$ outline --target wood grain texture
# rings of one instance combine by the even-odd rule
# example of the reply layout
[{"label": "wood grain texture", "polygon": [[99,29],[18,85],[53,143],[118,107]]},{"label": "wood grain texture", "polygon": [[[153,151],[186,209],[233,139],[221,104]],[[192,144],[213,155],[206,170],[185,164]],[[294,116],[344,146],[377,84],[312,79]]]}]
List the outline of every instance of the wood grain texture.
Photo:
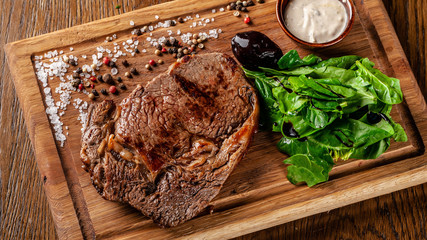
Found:
[{"label": "wood grain texture", "polygon": [[[2,196],[2,210],[1,215],[2,239],[43,238],[54,238],[52,222],[46,202],[43,198],[42,183],[39,179],[28,138],[23,124],[22,115],[17,104],[7,68],[5,68],[3,51],[1,63],[2,76],[1,87],[2,131],[2,139],[10,139],[10,141],[3,140],[0,149],[3,157],[1,162]],[[326,239],[347,238],[356,238],[364,239],[377,237],[386,239],[395,238],[405,239],[411,237],[415,239],[425,238],[426,192],[424,185],[386,196],[367,201],[319,215],[289,223],[283,226],[244,237],[241,239],[278,238],[322,238]],[[116,2],[100,1],[82,2],[75,5],[60,1],[49,4],[43,1],[32,1],[28,3],[24,1],[6,1],[3,5],[6,11],[2,11],[2,18],[1,41],[10,42],[14,40],[31,36],[40,32],[33,32],[37,25],[44,33],[112,15],[123,10],[131,10],[134,6],[138,7],[152,3],[121,3],[125,8],[118,11],[114,9]],[[29,19],[35,19],[35,25],[31,24]],[[23,31],[18,28],[21,24],[25,26]],[[12,33],[16,34],[15,38],[8,38]],[[3,21],[9,17],[10,22]],[[385,225],[386,220],[391,224]],[[57,13],[67,13],[62,15]]]}]

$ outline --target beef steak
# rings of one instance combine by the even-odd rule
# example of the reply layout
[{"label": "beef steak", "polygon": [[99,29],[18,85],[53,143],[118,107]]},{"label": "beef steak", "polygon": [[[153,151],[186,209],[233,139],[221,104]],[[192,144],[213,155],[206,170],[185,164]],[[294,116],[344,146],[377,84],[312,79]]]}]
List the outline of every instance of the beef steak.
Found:
[{"label": "beef steak", "polygon": [[81,159],[90,175],[96,189],[105,199],[127,203],[141,212],[163,227],[175,226],[194,217],[203,210],[218,193],[224,182],[244,155],[257,127],[259,111],[256,94],[253,88],[246,80],[242,71],[231,57],[218,53],[211,53],[192,57],[186,56],[179,62],[173,64],[166,72],[159,75],[149,82],[145,88],[139,86],[117,106],[111,101],[107,100],[99,104],[90,106],[87,123],[82,136]]}]

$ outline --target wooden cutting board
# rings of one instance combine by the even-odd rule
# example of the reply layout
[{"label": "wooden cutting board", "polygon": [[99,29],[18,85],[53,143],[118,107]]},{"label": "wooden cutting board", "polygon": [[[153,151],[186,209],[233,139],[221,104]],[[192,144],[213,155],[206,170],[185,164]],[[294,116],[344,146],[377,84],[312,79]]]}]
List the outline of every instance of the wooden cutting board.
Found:
[{"label": "wooden cutting board", "polygon": [[[229,2],[225,0],[198,1],[194,0],[177,0],[79,26],[8,44],[6,50],[9,64],[24,114],[49,202],[56,225],[58,236],[62,239],[98,238],[115,239],[119,238],[158,239],[184,238],[211,239],[229,238],[249,233],[370,198],[426,182],[427,178],[427,159],[425,155],[425,140],[427,136],[427,123],[426,104],[416,82],[385,10],[380,0],[354,0],[357,10],[355,24],[348,37],[337,45],[326,49],[312,50],[301,48],[284,35],[276,21],[275,12],[275,1],[270,0],[249,8],[249,14],[253,21],[253,25],[245,25],[242,18],[235,18],[230,11],[219,11]],[[92,56],[97,46],[112,46],[112,43],[104,43],[105,37],[116,33],[118,37],[114,42],[120,43],[130,38],[132,28],[130,20],[140,27],[149,24],[191,15],[194,19],[174,27],[157,29],[152,32],[154,38],[166,35],[168,30],[196,33],[213,29],[221,29],[218,39],[209,40],[199,53],[217,51],[231,54],[230,40],[237,32],[255,30],[263,32],[275,41],[285,51],[296,49],[303,55],[313,52],[325,58],[347,54],[355,54],[372,59],[383,72],[400,79],[405,102],[394,107],[392,117],[404,127],[409,139],[407,143],[393,143],[388,151],[376,160],[353,160],[340,163],[332,170],[330,181],[311,188],[291,185],[286,179],[285,165],[281,162],[286,156],[278,152],[275,145],[281,135],[264,132],[257,133],[249,152],[226,182],[219,195],[212,201],[208,210],[192,220],[173,228],[163,230],[129,206],[103,200],[92,186],[89,176],[81,167],[79,157],[81,126],[77,118],[79,112],[70,105],[61,120],[69,129],[64,131],[70,133],[63,148],[55,139],[45,109],[43,87],[36,77],[33,64],[35,57],[53,50],[63,50],[65,54],[79,56],[81,62],[85,63],[82,55]],[[153,53],[155,49],[147,45],[147,33],[139,37],[142,47],[148,52],[125,58],[143,74],[125,82],[129,90],[123,91],[118,95],[106,97],[118,101],[123,98],[138,84],[144,84],[153,77],[166,69],[175,59],[168,55],[161,57],[166,63],[147,72],[143,67],[150,58],[159,59]],[[202,18],[214,18],[215,22],[190,28],[197,13]],[[61,82],[55,78],[49,81],[49,85],[53,90]],[[73,98],[89,99],[80,93],[72,93]],[[120,77],[126,71],[118,63]],[[59,95],[54,93],[53,97],[58,101]],[[99,73],[104,73],[105,67]]]}]

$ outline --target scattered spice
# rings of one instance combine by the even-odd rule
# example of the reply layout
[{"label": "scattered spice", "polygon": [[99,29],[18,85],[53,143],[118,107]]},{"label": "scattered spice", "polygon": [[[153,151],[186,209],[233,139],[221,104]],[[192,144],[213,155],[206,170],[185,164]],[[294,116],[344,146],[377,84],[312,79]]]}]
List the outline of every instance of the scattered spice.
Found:
[{"label": "scattered spice", "polygon": [[129,78],[132,78],[132,76],[129,72],[125,72],[125,76]]},{"label": "scattered spice", "polygon": [[82,91],[84,87],[83,84],[80,83],[78,86],[78,88],[81,92]]},{"label": "scattered spice", "polygon": [[139,74],[137,70],[135,69],[137,68],[131,68],[130,72],[134,75],[138,75]]},{"label": "scattered spice", "polygon": [[245,7],[241,7],[241,11],[243,12],[247,12],[247,8]]},{"label": "scattered spice", "polygon": [[263,3],[266,1],[262,0],[257,0],[257,2],[262,4]]},{"label": "scattered spice", "polygon": [[73,59],[69,59],[69,64],[73,66],[77,66],[78,65],[76,61]]},{"label": "scattered spice", "polygon": [[120,85],[119,83],[119,88],[123,90],[126,90],[127,89],[125,85],[122,83]]},{"label": "scattered spice", "polygon": [[145,67],[147,70],[151,70],[151,66],[148,64],[146,64]]},{"label": "scattered spice", "polygon": [[110,86],[109,91],[110,93],[115,94],[117,92],[117,88],[113,85],[114,86]]},{"label": "scattered spice", "polygon": [[71,82],[73,87],[76,88],[78,88],[80,83],[81,83],[80,79],[73,79]]},{"label": "scattered spice", "polygon": [[98,75],[97,78],[98,81],[103,82],[104,82],[103,79],[102,75]]},{"label": "scattered spice", "polygon": [[108,91],[107,93],[106,89],[102,88],[104,89],[101,89],[101,93],[104,95],[108,95]]},{"label": "scattered spice", "polygon": [[83,73],[87,73],[87,68],[85,67],[83,67],[82,70]]},{"label": "scattered spice", "polygon": [[156,65],[156,62],[152,59],[150,60],[149,61],[149,65],[154,66]]},{"label": "scattered spice", "polygon": [[75,72],[79,74],[82,73],[82,68],[78,67]]},{"label": "scattered spice", "polygon": [[204,48],[204,44],[203,43],[199,43],[201,44],[198,44],[198,48],[203,49]]},{"label": "scattered spice", "polygon": [[112,68],[113,68],[117,67],[116,63],[113,61],[109,61],[108,66]]},{"label": "scattered spice", "polygon": [[91,67],[93,71],[95,71],[97,66],[95,65],[97,64],[92,64]]},{"label": "scattered spice", "polygon": [[159,64],[163,64],[165,62],[161,59],[160,59],[156,62]]},{"label": "scattered spice", "polygon": [[91,93],[87,96],[92,100],[96,99],[95,98],[95,95],[92,93]]},{"label": "scattered spice", "polygon": [[160,50],[156,49],[154,53],[158,56],[160,56],[162,53]]},{"label": "scattered spice", "polygon": [[92,76],[89,78],[92,82],[96,82],[97,80],[98,79],[94,76]]},{"label": "scattered spice", "polygon": [[129,64],[127,60],[126,59],[122,61],[122,63],[125,67],[129,67]]},{"label": "scattered spice", "polygon": [[96,85],[92,84],[89,86],[93,89],[96,87],[94,86]]},{"label": "scattered spice", "polygon": [[184,49],[183,52],[184,55],[187,55],[189,53],[188,49]]},{"label": "scattered spice", "polygon": [[104,57],[103,59],[103,63],[106,65],[108,65],[110,63],[110,59],[108,57]]},{"label": "scattered spice", "polygon": [[251,20],[249,16],[247,14],[244,19],[244,23],[249,24],[251,23]]},{"label": "scattered spice", "polygon": [[92,94],[96,95],[94,96],[99,96],[99,92],[98,94],[97,90],[93,89],[95,90],[92,90]]},{"label": "scattered spice", "polygon": [[79,79],[80,79],[80,77],[79,73],[75,72],[74,72],[72,76],[74,77],[72,78]]},{"label": "scattered spice", "polygon": [[122,81],[123,81],[121,77],[118,77],[117,80],[120,84]]},{"label": "scattered spice", "polygon": [[84,81],[84,87],[87,88],[91,87],[91,83],[88,81]]},{"label": "scattered spice", "polygon": [[135,48],[135,53],[138,53],[136,54],[140,53],[139,49],[137,48]]},{"label": "scattered spice", "polygon": [[242,4],[243,7],[247,7],[248,5],[247,1],[243,1]]},{"label": "scattered spice", "polygon": [[183,55],[183,53],[182,52],[178,52],[177,57],[177,58],[181,58]]},{"label": "scattered spice", "polygon": [[180,23],[184,23],[184,21],[182,17],[178,17],[177,21]]},{"label": "scattered spice", "polygon": [[107,73],[103,75],[103,78],[104,82],[108,83],[109,84],[114,84],[114,81],[112,75],[108,73]]},{"label": "scattered spice", "polygon": [[167,53],[169,51],[165,48],[162,48],[161,52],[163,53]]}]

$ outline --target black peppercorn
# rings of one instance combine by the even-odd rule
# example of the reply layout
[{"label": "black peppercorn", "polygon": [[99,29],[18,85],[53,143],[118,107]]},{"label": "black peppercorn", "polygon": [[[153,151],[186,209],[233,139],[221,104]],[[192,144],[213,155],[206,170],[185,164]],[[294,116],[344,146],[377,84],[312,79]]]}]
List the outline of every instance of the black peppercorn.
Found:
[{"label": "black peppercorn", "polygon": [[247,8],[245,7],[241,7],[241,11],[243,12],[247,12]]},{"label": "black peppercorn", "polygon": [[120,77],[118,77],[117,80],[120,84],[122,82],[122,78]]},{"label": "black peppercorn", "polygon": [[140,29],[135,29],[135,34],[138,36],[142,35],[142,33]]},{"label": "black peppercorn", "polygon": [[108,95],[108,94],[107,90],[103,88],[102,90],[101,88],[101,93],[104,95]]},{"label": "black peppercorn", "polygon": [[92,92],[95,96],[99,96],[99,93],[94,89],[93,88]]},{"label": "black peppercorn", "polygon": [[130,72],[134,75],[138,75],[139,74],[137,70],[135,69],[137,68],[131,68]]},{"label": "black peppercorn", "polygon": [[81,72],[82,74],[82,68],[78,67],[76,70],[76,73],[80,74]]},{"label": "black peppercorn", "polygon": [[129,67],[129,64],[127,60],[123,60],[122,63],[125,67]]},{"label": "black peppercorn", "polygon": [[174,20],[172,20],[170,24],[172,25],[170,26],[175,26],[176,25],[176,21]]},{"label": "black peppercorn", "polygon": [[125,85],[121,83],[120,85],[119,83],[119,88],[123,90],[126,90],[127,89]]},{"label": "black peppercorn", "polygon": [[183,55],[182,51],[181,53],[180,51],[177,55],[177,58],[181,58]]},{"label": "black peppercorn", "polygon": [[117,67],[116,63],[112,61],[110,61],[108,65],[110,66],[108,67],[113,67],[111,68]]},{"label": "black peppercorn", "polygon": [[177,21],[180,23],[183,23],[184,21],[185,20],[181,17],[178,17]]},{"label": "black peppercorn", "polygon": [[174,52],[173,48],[169,48],[168,51],[169,54],[173,54]]},{"label": "black peppercorn", "polygon": [[80,79],[73,79],[71,82],[73,87],[78,88],[79,84],[81,83]]},{"label": "black peppercorn", "polygon": [[103,82],[104,82],[103,79],[102,75],[98,75],[97,78],[98,81]]},{"label": "black peppercorn", "polygon": [[236,9],[237,11],[241,11],[242,7],[238,5],[237,4]]},{"label": "black peppercorn", "polygon": [[247,3],[248,6],[253,6],[254,4],[255,3],[251,0],[247,1]]},{"label": "black peppercorn", "polygon": [[139,49],[137,48],[135,48],[135,53],[138,53],[136,54],[140,53]]},{"label": "black peppercorn", "polygon": [[73,59],[69,59],[69,64],[73,66],[77,66],[78,65],[76,61]]},{"label": "black peppercorn", "polygon": [[105,75],[104,73],[103,80],[107,83],[113,85],[114,83],[114,81],[111,75],[111,74],[106,73]]},{"label": "black peppercorn", "polygon": [[234,2],[230,3],[229,7],[230,5],[230,10],[235,10],[236,8],[236,4]]},{"label": "black peppercorn", "polygon": [[80,79],[80,77],[79,73],[75,72],[73,74],[73,78],[78,79]]},{"label": "black peppercorn", "polygon": [[166,46],[171,46],[171,43],[169,39],[167,39],[165,43]]},{"label": "black peppercorn", "polygon": [[155,47],[159,50],[162,50],[163,47],[162,44],[159,44]]}]

